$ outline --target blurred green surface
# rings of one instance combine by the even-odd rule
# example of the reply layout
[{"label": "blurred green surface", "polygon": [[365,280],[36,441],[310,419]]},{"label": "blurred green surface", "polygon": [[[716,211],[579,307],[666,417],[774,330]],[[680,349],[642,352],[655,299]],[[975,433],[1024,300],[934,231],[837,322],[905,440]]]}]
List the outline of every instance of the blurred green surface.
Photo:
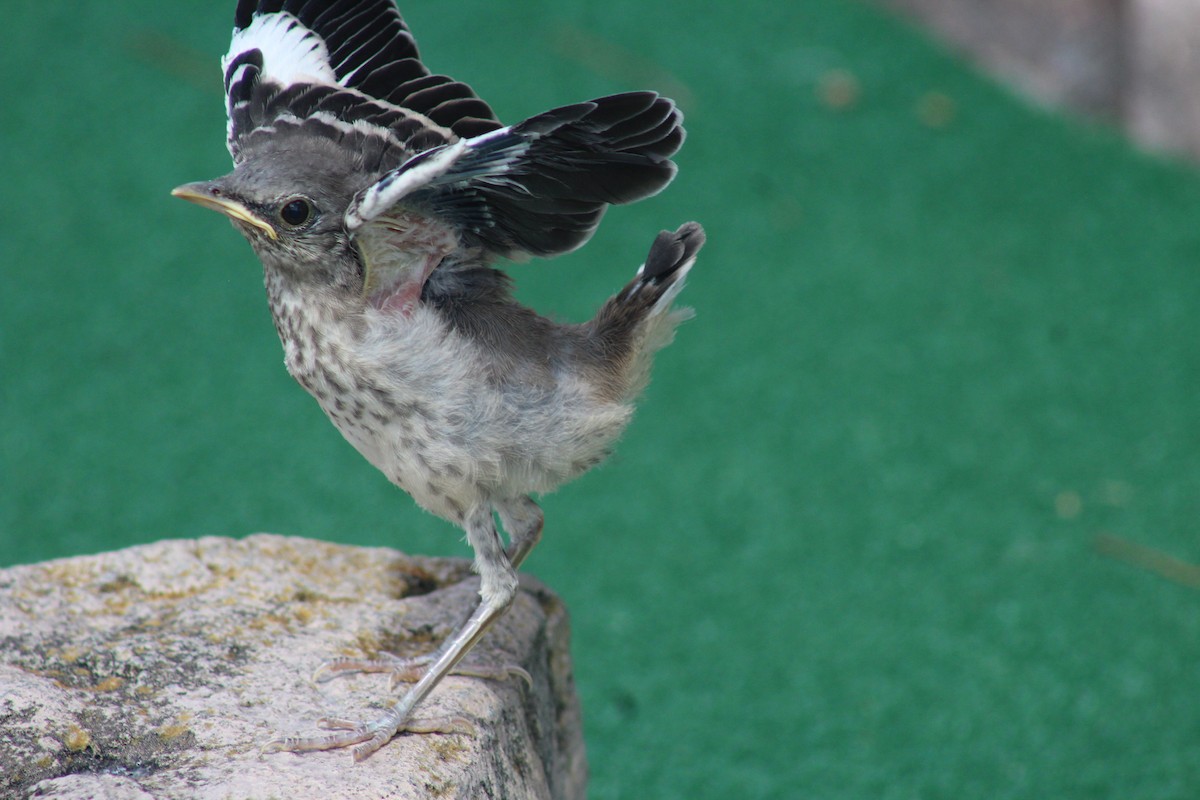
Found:
[{"label": "blurred green surface", "polygon": [[[1200,349],[1195,311],[1200,303],[1200,182],[1195,171],[1136,153],[1114,134],[1032,109],[875,10],[838,0],[720,5],[632,0],[436,4],[414,0],[403,7],[431,67],[472,83],[507,121],[598,94],[649,86],[681,97],[690,128],[675,185],[655,199],[611,212],[590,246],[553,264],[514,267],[524,298],[565,318],[583,319],[636,268],[655,232],[694,217],[710,235],[685,297],[699,312],[663,356],[637,419],[609,465],[546,498],[547,536],[527,567],[561,592],[573,613],[577,677],[583,698],[594,798],[819,798],[1194,797],[1200,782],[1200,597],[1194,562],[1200,560]],[[0,147],[0,403],[0,565],[95,552],[162,538],[271,531],[434,554],[467,555],[456,529],[419,511],[350,448],[285,373],[252,252],[224,220],[167,196],[172,186],[228,170],[217,58],[226,48],[234,2],[57,2],[8,9]]]}]

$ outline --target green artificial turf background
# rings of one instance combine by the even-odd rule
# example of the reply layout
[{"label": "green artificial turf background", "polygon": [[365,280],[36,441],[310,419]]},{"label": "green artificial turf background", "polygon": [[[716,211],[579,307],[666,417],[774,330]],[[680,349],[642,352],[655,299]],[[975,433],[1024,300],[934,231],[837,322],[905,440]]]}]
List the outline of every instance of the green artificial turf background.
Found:
[{"label": "green artificial turf background", "polygon": [[[570,608],[595,798],[822,798],[1195,797],[1200,783],[1200,580],[1186,562],[1200,561],[1200,325],[1200,181],[1195,170],[1139,154],[1113,133],[1031,108],[877,10],[840,0],[699,5],[681,0],[411,3],[403,8],[431,67],[471,83],[507,121],[595,95],[647,86],[680,97],[690,129],[674,186],[650,201],[611,211],[591,245],[554,263],[516,266],[524,299],[568,319],[582,319],[630,276],[657,230],[697,218],[710,236],[684,297],[698,312],[663,356],[635,423],[608,465],[545,499],[546,537],[526,567],[559,590]],[[56,2],[7,9],[0,116],[0,403],[0,566],[95,552],[166,538],[272,531],[431,554],[467,555],[456,529],[419,511],[354,452],[285,373],[252,251],[223,219],[167,195],[174,185],[227,171],[218,59],[227,46],[234,2]],[[852,73],[860,89],[844,106],[821,99],[832,70]]]}]

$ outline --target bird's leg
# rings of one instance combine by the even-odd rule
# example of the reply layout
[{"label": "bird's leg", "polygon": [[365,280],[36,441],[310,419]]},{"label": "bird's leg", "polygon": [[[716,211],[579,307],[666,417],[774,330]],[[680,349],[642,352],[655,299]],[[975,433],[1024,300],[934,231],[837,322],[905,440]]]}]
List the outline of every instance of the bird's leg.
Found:
[{"label": "bird's leg", "polygon": [[514,569],[518,569],[528,555],[541,539],[543,527],[543,514],[539,506],[530,497],[521,497],[516,500],[498,504],[496,508],[510,541],[506,554],[510,563]]},{"label": "bird's leg", "polygon": [[456,665],[479,640],[494,621],[507,610],[515,596],[518,584],[517,576],[505,553],[489,507],[480,504],[469,514],[465,524],[468,540],[475,552],[475,566],[481,577],[480,603],[464,625],[440,648],[428,669],[395,705],[375,720],[358,724],[338,719],[324,721],[324,726],[334,732],[308,737],[284,737],[273,740],[264,747],[264,752],[326,750],[354,745],[353,754],[356,761],[361,761],[376,751],[403,729],[418,732],[462,732],[470,724],[461,718],[424,722],[411,722],[409,717],[413,710]]},{"label": "bird's leg", "polygon": [[[378,658],[366,659],[341,658],[332,660],[321,665],[313,675],[313,681],[324,682],[350,673],[389,673],[391,689],[401,682],[413,682],[419,680],[425,668],[436,660],[441,650],[431,653],[409,657],[401,657],[388,653],[381,653]],[[511,542],[505,552],[513,570],[517,569],[540,540],[543,528],[543,515],[539,506],[530,497],[523,497],[497,504],[496,509]],[[514,664],[500,667],[460,665],[450,674],[485,679],[504,680],[519,676],[531,687],[533,679],[526,670]]]}]

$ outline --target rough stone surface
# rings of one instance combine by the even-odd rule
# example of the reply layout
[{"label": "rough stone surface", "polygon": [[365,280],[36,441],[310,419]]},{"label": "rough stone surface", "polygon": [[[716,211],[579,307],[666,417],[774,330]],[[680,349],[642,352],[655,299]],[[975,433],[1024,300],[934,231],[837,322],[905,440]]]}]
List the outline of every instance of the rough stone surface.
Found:
[{"label": "rough stone surface", "polygon": [[140,800],[175,798],[583,798],[587,769],[570,660],[568,618],[558,598],[527,576],[513,608],[467,657],[470,664],[520,664],[533,676],[532,688],[517,677],[503,682],[450,675],[418,709],[418,716],[463,716],[475,723],[475,735],[401,735],[364,762],[354,763],[348,751],[261,754],[260,747],[274,736],[313,733],[321,716],[369,719],[404,689],[389,694],[386,675],[353,675],[314,685],[309,676],[323,661],[336,656],[371,656],[382,651],[411,655],[431,651],[472,608],[478,585],[465,560],[410,558],[393,550],[357,548],[260,533],[242,540],[224,538],[166,541],[109,553],[0,570],[0,798],[106,798]]}]

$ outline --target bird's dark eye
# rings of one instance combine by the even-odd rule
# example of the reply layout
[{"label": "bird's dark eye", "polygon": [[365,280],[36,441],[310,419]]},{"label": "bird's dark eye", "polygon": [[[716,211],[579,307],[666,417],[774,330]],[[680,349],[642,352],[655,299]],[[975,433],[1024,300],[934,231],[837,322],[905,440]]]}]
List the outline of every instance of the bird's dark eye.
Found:
[{"label": "bird's dark eye", "polygon": [[295,198],[285,203],[280,210],[279,217],[287,225],[293,227],[299,227],[310,221],[314,214],[314,210],[310,202],[303,198]]}]

